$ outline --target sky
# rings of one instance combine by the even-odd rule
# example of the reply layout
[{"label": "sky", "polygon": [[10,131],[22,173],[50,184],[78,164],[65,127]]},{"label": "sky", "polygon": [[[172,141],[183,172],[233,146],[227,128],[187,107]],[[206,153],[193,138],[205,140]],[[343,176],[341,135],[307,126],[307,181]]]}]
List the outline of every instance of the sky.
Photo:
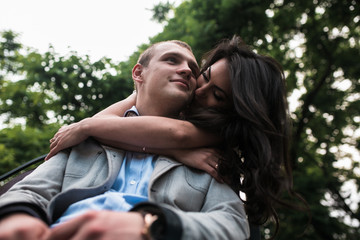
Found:
[{"label": "sky", "polygon": [[[88,54],[92,60],[97,60],[102,57],[106,56],[111,58],[115,61],[121,61],[125,60],[143,43],[148,43],[149,38],[162,31],[163,27],[162,25],[152,20],[152,7],[160,2],[167,2],[168,0],[54,0],[0,0],[1,13],[0,14],[0,31],[11,30],[19,34],[19,40],[23,45],[37,49],[41,53],[46,52],[51,44],[59,54],[64,55],[70,51],[76,51],[81,55]],[[177,6],[184,0],[169,0],[169,2]]]}]

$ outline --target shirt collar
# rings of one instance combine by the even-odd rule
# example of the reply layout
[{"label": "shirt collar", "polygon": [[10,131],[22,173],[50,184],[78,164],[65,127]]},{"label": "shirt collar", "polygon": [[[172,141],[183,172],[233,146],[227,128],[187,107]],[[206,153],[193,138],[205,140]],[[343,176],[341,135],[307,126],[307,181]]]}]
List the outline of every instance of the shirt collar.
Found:
[{"label": "shirt collar", "polygon": [[139,113],[136,107],[134,106],[128,110],[124,113],[124,117],[126,117],[139,116]]}]

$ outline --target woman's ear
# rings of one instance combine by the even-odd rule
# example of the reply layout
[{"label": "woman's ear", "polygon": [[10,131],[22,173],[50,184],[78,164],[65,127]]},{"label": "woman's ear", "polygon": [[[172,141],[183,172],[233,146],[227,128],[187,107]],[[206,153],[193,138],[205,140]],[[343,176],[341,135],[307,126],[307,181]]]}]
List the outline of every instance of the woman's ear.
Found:
[{"label": "woman's ear", "polygon": [[140,83],[144,82],[143,81],[142,77],[142,73],[144,69],[142,65],[138,63],[133,67],[132,72],[132,77],[135,83],[135,84]]}]

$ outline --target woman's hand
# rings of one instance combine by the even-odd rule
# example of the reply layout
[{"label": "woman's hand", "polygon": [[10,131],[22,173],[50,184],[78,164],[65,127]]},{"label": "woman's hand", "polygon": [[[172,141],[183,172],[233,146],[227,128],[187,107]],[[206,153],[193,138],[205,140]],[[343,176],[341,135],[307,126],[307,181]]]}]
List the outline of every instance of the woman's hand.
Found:
[{"label": "woman's hand", "polygon": [[65,149],[76,145],[80,143],[89,137],[83,130],[82,132],[82,124],[84,124],[84,120],[79,122],[70,125],[61,127],[58,131],[50,141],[50,151],[46,157],[45,160],[49,159],[53,156],[60,151]]},{"label": "woman's hand", "polygon": [[222,157],[216,149],[210,148],[199,148],[195,149],[184,149],[176,150],[172,152],[172,156],[178,161],[188,166],[202,170],[208,173],[213,177],[219,182],[223,182],[219,175],[217,170],[219,161]]}]

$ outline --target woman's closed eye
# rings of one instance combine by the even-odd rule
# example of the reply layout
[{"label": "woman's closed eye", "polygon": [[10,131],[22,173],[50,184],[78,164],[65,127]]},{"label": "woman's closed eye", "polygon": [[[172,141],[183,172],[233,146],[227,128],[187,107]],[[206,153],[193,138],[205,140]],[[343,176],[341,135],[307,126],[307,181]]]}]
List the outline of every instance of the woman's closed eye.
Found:
[{"label": "woman's closed eye", "polygon": [[222,102],[220,101],[224,101],[226,99],[222,96],[221,92],[220,94],[215,90],[213,94],[216,100]]}]

